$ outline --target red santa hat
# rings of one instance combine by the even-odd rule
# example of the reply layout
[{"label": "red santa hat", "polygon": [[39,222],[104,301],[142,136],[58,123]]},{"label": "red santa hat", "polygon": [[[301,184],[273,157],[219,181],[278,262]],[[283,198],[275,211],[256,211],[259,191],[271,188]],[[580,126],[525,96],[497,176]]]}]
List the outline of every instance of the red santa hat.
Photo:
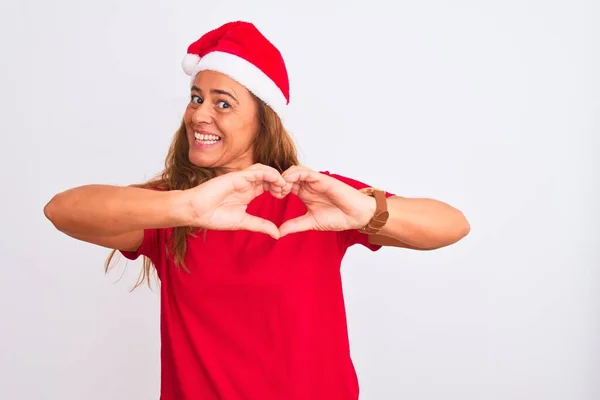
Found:
[{"label": "red santa hat", "polygon": [[182,62],[182,66],[186,74],[192,77],[192,83],[199,72],[205,70],[213,70],[227,75],[242,85],[272,108],[282,118],[289,101],[289,83],[287,70],[283,59],[278,49],[251,23],[240,21],[227,23],[205,34],[201,38],[190,45]]}]

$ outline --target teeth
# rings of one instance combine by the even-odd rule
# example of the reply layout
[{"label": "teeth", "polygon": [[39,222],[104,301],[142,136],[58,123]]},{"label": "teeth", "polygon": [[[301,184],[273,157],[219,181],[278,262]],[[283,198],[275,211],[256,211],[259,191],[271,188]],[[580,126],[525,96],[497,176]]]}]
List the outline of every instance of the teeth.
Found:
[{"label": "teeth", "polygon": [[221,139],[220,138],[220,137],[215,135],[209,134],[205,134],[195,133],[195,139],[199,141],[206,142],[215,142]]}]

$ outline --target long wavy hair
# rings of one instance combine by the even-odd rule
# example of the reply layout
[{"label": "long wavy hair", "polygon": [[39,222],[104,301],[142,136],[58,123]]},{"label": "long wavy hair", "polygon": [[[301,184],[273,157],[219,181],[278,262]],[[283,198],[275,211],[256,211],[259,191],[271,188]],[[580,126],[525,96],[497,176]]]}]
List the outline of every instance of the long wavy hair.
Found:
[{"label": "long wavy hair", "polygon": [[[189,159],[189,146],[185,124],[183,121],[174,136],[165,160],[164,170],[154,178],[144,183],[131,185],[135,187],[166,191],[171,190],[186,190],[197,186],[213,178],[223,171],[216,168],[203,168],[192,164]],[[297,149],[292,139],[284,127],[280,118],[271,108],[258,98],[253,96],[258,106],[258,115],[260,127],[254,142],[253,162],[271,166],[281,172],[298,163]],[[200,229],[193,227],[175,227],[165,249],[169,256],[173,256],[176,267],[189,271],[185,262],[188,236],[195,236]],[[143,266],[138,279],[132,290],[146,282],[150,288],[150,273],[155,269],[150,258],[143,256]],[[112,250],[105,262],[105,272],[108,273],[117,250]]]}]

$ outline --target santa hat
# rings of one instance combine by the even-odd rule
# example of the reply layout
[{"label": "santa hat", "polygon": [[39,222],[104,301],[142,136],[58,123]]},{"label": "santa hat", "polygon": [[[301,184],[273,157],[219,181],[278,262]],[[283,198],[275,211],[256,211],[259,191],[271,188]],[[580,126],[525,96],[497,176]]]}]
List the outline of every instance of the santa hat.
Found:
[{"label": "santa hat", "polygon": [[289,101],[289,84],[287,70],[283,59],[278,49],[251,23],[240,21],[227,23],[205,34],[198,40],[190,45],[182,62],[182,66],[187,75],[191,76],[193,82],[196,76],[200,71],[209,70],[220,72],[235,80],[267,104],[282,118]]}]

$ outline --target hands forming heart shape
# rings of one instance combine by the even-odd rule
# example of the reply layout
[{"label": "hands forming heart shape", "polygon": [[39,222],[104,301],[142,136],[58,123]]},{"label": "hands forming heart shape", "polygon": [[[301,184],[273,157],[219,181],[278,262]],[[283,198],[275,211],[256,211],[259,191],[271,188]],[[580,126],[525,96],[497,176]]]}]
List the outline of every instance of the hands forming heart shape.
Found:
[{"label": "hands forming heart shape", "polygon": [[[276,239],[292,233],[310,230],[337,231],[362,228],[368,223],[375,211],[375,202],[373,198],[366,196],[356,189],[334,178],[302,166],[294,166],[282,173],[268,166],[257,164],[244,170],[228,173],[212,179],[192,189],[184,191],[187,203],[191,205],[193,225],[212,230],[246,230],[265,233]],[[267,220],[248,214],[246,210],[249,203],[264,192],[270,192],[275,198],[283,198],[290,193],[297,195],[306,205],[308,211],[305,215],[286,221],[279,227]]]}]

